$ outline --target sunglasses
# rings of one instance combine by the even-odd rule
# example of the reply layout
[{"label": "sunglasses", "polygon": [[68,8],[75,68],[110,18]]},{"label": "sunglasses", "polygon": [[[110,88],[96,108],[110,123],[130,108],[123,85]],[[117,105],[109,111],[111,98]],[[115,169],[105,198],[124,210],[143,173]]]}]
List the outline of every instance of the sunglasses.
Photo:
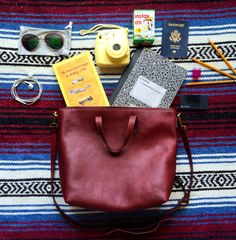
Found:
[{"label": "sunglasses", "polygon": [[[52,49],[54,50],[58,50],[62,48],[64,43],[64,41],[63,36],[58,33],[54,32],[50,32],[45,35],[44,40],[47,46]],[[33,51],[37,49],[39,47],[40,39],[39,37],[33,34],[26,34],[22,36],[21,41],[22,44],[25,49],[29,51]]]}]

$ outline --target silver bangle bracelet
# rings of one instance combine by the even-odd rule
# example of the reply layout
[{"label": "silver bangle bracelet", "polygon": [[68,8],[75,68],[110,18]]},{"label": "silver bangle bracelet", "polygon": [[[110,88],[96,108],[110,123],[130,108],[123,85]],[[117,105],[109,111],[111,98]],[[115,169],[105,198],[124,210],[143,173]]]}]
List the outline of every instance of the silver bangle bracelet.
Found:
[{"label": "silver bangle bracelet", "polygon": [[[41,98],[42,92],[42,87],[40,83],[32,76],[29,76],[24,78],[16,80],[13,84],[11,90],[11,94],[13,98],[14,99],[19,102],[26,105],[30,105],[34,103]],[[38,88],[38,95],[36,97],[30,98],[25,99],[18,96],[17,91],[18,86],[23,83],[27,84],[29,89],[33,89],[34,88],[34,84],[36,84]]]}]

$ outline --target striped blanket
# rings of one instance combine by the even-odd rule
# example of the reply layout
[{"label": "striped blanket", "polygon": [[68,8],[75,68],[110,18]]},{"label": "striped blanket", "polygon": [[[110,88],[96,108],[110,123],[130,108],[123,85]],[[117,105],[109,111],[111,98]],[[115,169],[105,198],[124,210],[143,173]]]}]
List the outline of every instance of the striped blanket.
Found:
[{"label": "striped blanket", "polygon": [[[210,239],[231,239],[236,238],[236,84],[221,84],[187,87],[186,83],[192,81],[192,69],[199,66],[190,59],[196,57],[228,73],[233,74],[208,42],[208,38],[214,41],[231,63],[236,67],[236,5],[235,0],[189,0],[147,1],[135,0],[108,1],[88,0],[73,1],[39,0],[35,1],[21,0],[16,1],[0,0],[0,163],[0,239],[105,239],[94,233],[70,226],[61,218],[54,205],[50,193],[50,134],[49,125],[53,110],[65,106],[57,81],[51,67],[53,63],[61,61],[64,57],[48,56],[22,56],[17,54],[19,31],[20,25],[61,30],[71,21],[73,22],[71,56],[88,49],[94,57],[95,34],[83,36],[79,34],[79,29],[87,29],[99,23],[111,23],[130,28],[129,38],[131,50],[135,50],[132,44],[132,13],[134,9],[156,9],[156,22],[154,51],[160,52],[163,20],[168,19],[182,19],[190,21],[188,58],[180,60],[170,59],[189,71],[186,79],[173,103],[172,107],[177,109],[179,105],[179,94],[205,94],[209,96],[209,111],[184,112],[184,118],[188,128],[188,134],[193,155],[194,169],[194,177],[193,188],[189,205],[173,215],[174,219],[162,225],[156,233],[148,236],[137,237],[125,236],[114,236],[114,239]],[[182,192],[179,186],[175,185],[169,201],[160,208],[155,208],[136,213],[118,215],[110,213],[96,212],[81,208],[71,207],[64,203],[61,193],[59,177],[57,174],[55,182],[55,191],[58,201],[65,212],[75,219],[81,222],[89,221],[105,223],[123,216],[128,222],[132,219],[141,220],[145,218],[153,219],[167,209],[172,208],[182,196]],[[25,76],[30,73],[43,85],[43,93],[41,99],[36,103],[30,106],[26,106],[13,100],[9,91],[14,81]],[[180,138],[178,144],[177,173],[186,186],[189,179],[189,170],[188,161]],[[98,70],[103,85],[108,96],[112,93],[118,82],[121,73],[113,72],[104,73]],[[228,78],[202,66],[202,75],[199,81],[224,80]],[[24,96],[30,96],[30,92],[24,91]]]}]

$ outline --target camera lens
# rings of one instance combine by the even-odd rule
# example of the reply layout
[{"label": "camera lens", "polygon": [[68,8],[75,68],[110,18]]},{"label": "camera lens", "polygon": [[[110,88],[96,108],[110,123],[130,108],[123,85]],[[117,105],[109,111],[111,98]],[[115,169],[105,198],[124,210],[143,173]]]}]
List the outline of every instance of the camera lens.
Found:
[{"label": "camera lens", "polygon": [[121,48],[120,44],[114,44],[113,46],[113,50],[117,51],[121,49]]}]

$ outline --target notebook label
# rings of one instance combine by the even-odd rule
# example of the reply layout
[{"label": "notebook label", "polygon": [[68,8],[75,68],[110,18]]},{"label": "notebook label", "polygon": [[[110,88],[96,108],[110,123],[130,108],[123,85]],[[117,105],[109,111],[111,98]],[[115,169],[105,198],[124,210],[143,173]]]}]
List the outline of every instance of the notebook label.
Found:
[{"label": "notebook label", "polygon": [[138,100],[151,107],[158,107],[162,100],[167,90],[164,88],[153,82],[142,76],[139,76],[133,88],[130,93],[130,95]]}]

